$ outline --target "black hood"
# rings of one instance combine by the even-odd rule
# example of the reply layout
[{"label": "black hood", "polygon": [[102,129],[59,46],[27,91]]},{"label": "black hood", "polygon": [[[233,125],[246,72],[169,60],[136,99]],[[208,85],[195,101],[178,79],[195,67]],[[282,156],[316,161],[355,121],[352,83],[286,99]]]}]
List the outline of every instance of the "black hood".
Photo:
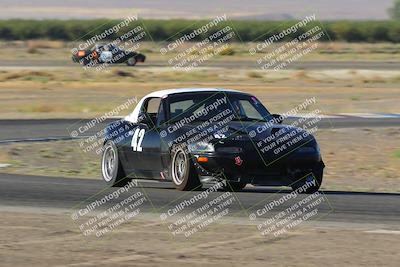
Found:
[{"label": "black hood", "polygon": [[[243,136],[242,140],[248,140],[250,139],[255,142],[266,140],[268,137],[268,142],[273,142],[280,138],[285,138],[286,141],[292,140],[296,138],[299,141],[295,141],[300,145],[306,143],[315,142],[315,138],[309,133],[305,130],[301,128],[288,125],[280,124],[276,124],[270,125],[264,122],[244,121],[231,121],[221,125],[215,124],[211,124],[207,127],[214,127],[214,131],[209,133],[208,135],[212,135],[220,130],[224,129],[223,133],[224,132],[227,139],[234,138],[238,136]],[[198,122],[187,124],[180,129],[183,133],[189,131],[197,126],[202,123]]]}]

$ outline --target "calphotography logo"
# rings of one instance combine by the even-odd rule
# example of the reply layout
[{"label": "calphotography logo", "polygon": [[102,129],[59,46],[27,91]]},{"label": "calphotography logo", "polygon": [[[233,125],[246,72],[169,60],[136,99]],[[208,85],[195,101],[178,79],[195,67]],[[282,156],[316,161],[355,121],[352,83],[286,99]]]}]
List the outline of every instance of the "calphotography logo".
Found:
[{"label": "calphotography logo", "polygon": [[206,99],[202,99],[200,102],[185,110],[180,111],[179,115],[172,117],[169,122],[165,124],[165,128],[160,131],[161,141],[169,147],[175,150],[182,148],[185,150],[194,151],[200,148],[199,144],[212,143],[219,139],[224,138],[229,130],[229,124],[235,117],[235,113],[225,93],[216,92],[216,93],[212,92]]},{"label": "calphotography logo", "polygon": [[174,70],[189,72],[203,65],[208,61],[216,57],[230,52],[232,48],[230,44],[237,36],[233,28],[229,24],[227,14],[218,16],[188,33],[183,33],[179,32],[168,39],[175,39],[160,49],[160,55],[168,57],[167,63]]},{"label": "calphotography logo", "polygon": [[[173,133],[188,124],[205,117],[211,112],[216,111],[221,107],[219,106],[227,106],[227,100],[226,96],[222,96],[224,97],[216,98],[214,102],[198,110],[193,112],[193,114],[189,114],[173,124],[167,128],[167,133],[163,130],[161,133],[161,137],[166,137],[168,133]],[[210,123],[219,119],[216,115],[215,117],[209,120]],[[231,110],[227,110],[222,113],[229,113],[230,111]]]},{"label": "calphotography logo", "polygon": [[306,182],[290,193],[277,194],[262,204],[260,203],[250,209],[249,221],[256,222],[257,228],[261,235],[276,238],[293,230],[308,220],[315,220],[323,217],[330,213],[332,209],[328,200],[323,193],[317,192],[310,195],[303,195],[303,193],[307,192],[310,188],[315,187],[318,182],[315,178],[313,174],[309,174],[299,180],[306,178]]},{"label": "calphotography logo", "polygon": [[[125,63],[132,67],[137,62],[145,62],[145,55],[138,53],[141,47],[141,43],[145,41],[148,35],[140,21],[137,15],[133,15],[126,18],[120,22],[106,29],[102,32],[94,35],[88,39],[81,41],[75,47],[71,49],[72,57],[73,61],[82,65],[84,70],[107,71],[109,66],[116,64]],[[82,36],[85,38],[97,30],[96,29]]]},{"label": "calphotography logo", "polygon": [[303,57],[315,51],[319,46],[320,41],[327,37],[321,26],[316,24],[316,14],[309,15],[302,20],[283,30],[277,34],[269,35],[269,37],[255,46],[249,49],[249,54],[253,56],[259,55],[256,61],[259,68],[263,70],[270,70],[277,71],[288,68],[292,64],[298,61]]},{"label": "calphotography logo", "polygon": [[97,44],[95,43],[101,41],[114,34],[119,32],[123,27],[127,27],[130,23],[138,20],[138,16],[136,15],[131,15],[133,16],[129,16],[119,23],[105,30],[101,33],[100,34],[96,34],[89,39],[82,43],[78,44],[78,46],[77,47],[72,49],[71,52],[73,53],[78,51],[78,49],[83,50],[87,49],[88,48],[92,45]]},{"label": "calphotography logo", "polygon": [[175,202],[171,208],[168,208],[160,214],[160,220],[166,223],[169,230],[174,237],[181,237],[188,238],[194,234],[204,230],[221,220],[231,212],[230,209],[233,208],[237,201],[232,192],[227,192],[220,194],[216,194],[217,191],[226,187],[228,182],[222,181],[213,185],[204,191],[202,192],[196,193],[191,197]]},{"label": "calphotography logo", "polygon": [[100,238],[118,228],[122,225],[138,217],[141,211],[141,207],[148,201],[143,191],[139,187],[137,180],[132,180],[122,187],[111,191],[112,192],[102,192],[90,199],[90,202],[75,209],[72,213],[71,218],[78,227],[82,234],[87,237],[93,237]]},{"label": "calphotography logo", "polygon": [[275,34],[266,39],[261,43],[257,44],[256,47],[253,47],[249,49],[250,54],[254,54],[267,48],[272,44],[275,42],[279,42],[283,40],[286,36],[290,35],[290,34],[298,32],[298,30],[304,27],[309,23],[316,20],[316,16],[317,15],[313,14],[311,15],[306,17],[301,21],[298,22],[292,26],[289,27],[284,30],[278,34]]},{"label": "calphotography logo", "polygon": [[[123,124],[121,120],[125,114],[136,105],[138,101],[137,97],[133,97],[128,99],[123,103],[117,106],[111,110],[99,116],[89,120],[82,120],[75,123],[67,128],[70,134],[69,135],[73,138],[79,139],[79,147],[83,153],[94,153],[99,156],[103,151],[103,146],[105,138],[112,138],[117,143],[129,138],[132,134],[129,127]],[[116,121],[105,128],[103,127],[112,121]]]}]

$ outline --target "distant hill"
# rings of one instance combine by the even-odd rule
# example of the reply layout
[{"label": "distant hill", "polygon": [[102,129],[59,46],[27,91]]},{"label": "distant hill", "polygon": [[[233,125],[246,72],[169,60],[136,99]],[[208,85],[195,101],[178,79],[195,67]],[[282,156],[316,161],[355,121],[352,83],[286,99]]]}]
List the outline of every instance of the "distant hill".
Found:
[{"label": "distant hill", "polygon": [[294,0],[212,0],[207,1],[191,0],[75,0],[59,1],[55,0],[0,0],[0,19],[16,18],[37,19],[53,18],[58,19],[68,19],[118,18],[138,13],[143,18],[159,18],[163,19],[174,18],[194,19],[207,18],[226,13],[231,19],[278,20],[296,18],[301,18],[309,14],[315,13],[320,20],[337,20],[341,19],[356,20],[381,20],[388,19],[387,10],[392,4],[393,0]]}]

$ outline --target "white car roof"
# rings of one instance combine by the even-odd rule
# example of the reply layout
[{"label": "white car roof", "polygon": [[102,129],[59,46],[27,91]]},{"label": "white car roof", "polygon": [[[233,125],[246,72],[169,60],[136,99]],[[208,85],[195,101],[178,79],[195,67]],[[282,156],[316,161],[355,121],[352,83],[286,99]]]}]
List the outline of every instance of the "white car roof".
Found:
[{"label": "white car roof", "polygon": [[140,109],[142,106],[144,101],[149,98],[160,97],[158,98],[169,96],[167,95],[175,94],[193,92],[240,92],[240,91],[228,89],[220,88],[179,88],[177,89],[169,89],[157,91],[150,93],[146,95],[139,101],[134,110],[131,114],[126,117],[125,116],[125,120],[135,123],[138,121],[138,117],[140,113]]},{"label": "white car roof", "polygon": [[163,97],[172,94],[184,93],[193,92],[222,92],[226,91],[233,92],[241,92],[235,90],[220,88],[179,88],[177,89],[169,89],[157,91],[151,93],[143,97],[143,98],[154,97]]}]

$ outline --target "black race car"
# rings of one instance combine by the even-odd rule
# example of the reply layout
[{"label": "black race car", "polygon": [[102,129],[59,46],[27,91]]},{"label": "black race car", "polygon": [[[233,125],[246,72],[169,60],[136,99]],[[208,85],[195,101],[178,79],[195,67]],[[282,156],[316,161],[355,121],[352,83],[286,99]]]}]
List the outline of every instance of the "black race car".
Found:
[{"label": "black race car", "polygon": [[144,62],[146,58],[145,55],[131,51],[126,51],[113,44],[97,44],[90,49],[86,50],[78,50],[72,54],[72,58],[73,62],[79,63],[83,65],[90,65],[103,64],[105,63],[110,64],[114,64],[125,63],[129,66],[134,66],[138,62]]},{"label": "black race car", "polygon": [[317,142],[313,136],[303,129],[281,124],[283,118],[278,115],[271,115],[257,98],[249,94],[233,90],[219,89],[190,89],[173,89],[154,92],[141,99],[132,114],[121,120],[113,122],[106,127],[101,167],[104,181],[111,186],[122,186],[133,178],[140,178],[172,181],[178,190],[192,190],[206,184],[225,181],[226,189],[241,191],[247,184],[269,186],[290,186],[295,190],[302,189],[300,193],[312,193],[318,190],[322,181],[324,165]]}]

